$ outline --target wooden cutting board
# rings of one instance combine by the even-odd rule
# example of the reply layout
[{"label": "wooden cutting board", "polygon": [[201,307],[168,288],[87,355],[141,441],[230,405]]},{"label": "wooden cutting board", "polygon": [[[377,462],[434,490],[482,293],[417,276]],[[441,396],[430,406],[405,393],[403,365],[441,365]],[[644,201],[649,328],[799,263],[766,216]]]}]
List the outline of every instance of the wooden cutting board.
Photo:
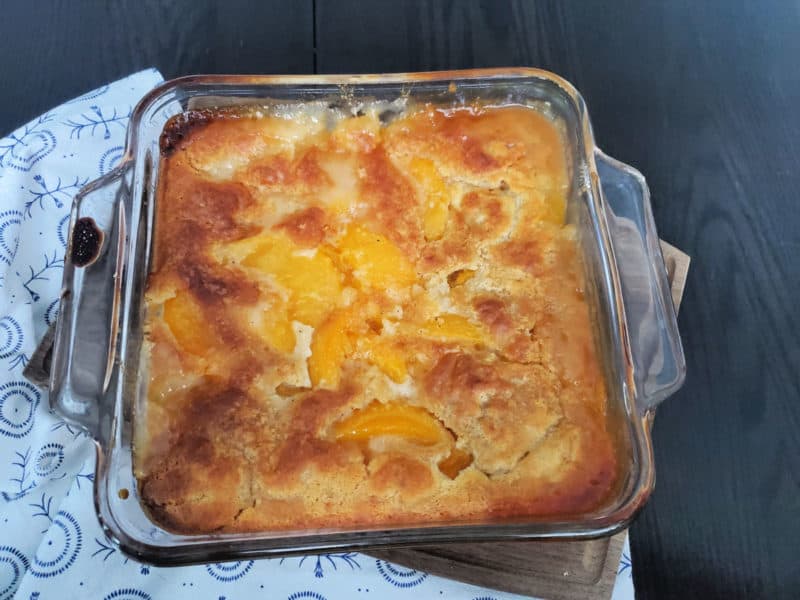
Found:
[{"label": "wooden cutting board", "polygon": [[[554,600],[608,600],[612,593],[627,529],[609,538],[586,541],[560,542],[502,542],[466,543],[370,551],[369,555],[432,574],[488,588]],[[690,257],[676,248],[662,241],[662,249],[676,311],[680,305],[689,269]]]}]

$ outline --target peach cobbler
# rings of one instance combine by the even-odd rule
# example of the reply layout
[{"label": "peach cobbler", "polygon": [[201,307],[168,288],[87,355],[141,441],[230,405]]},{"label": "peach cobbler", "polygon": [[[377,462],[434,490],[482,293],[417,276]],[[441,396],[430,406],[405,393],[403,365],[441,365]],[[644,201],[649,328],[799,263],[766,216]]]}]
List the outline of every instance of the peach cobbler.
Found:
[{"label": "peach cobbler", "polygon": [[593,337],[576,228],[564,219],[570,178],[560,129],[538,109],[522,106],[468,106],[457,108],[373,102],[351,112],[326,104],[190,111],[171,119],[162,136],[152,263],[145,296],[145,333],[141,361],[147,380],[146,394],[136,407],[135,468],[141,498],[156,521],[168,530],[189,533],[262,531],[498,520],[584,513],[602,504],[616,483],[617,462],[606,415],[606,391]]}]

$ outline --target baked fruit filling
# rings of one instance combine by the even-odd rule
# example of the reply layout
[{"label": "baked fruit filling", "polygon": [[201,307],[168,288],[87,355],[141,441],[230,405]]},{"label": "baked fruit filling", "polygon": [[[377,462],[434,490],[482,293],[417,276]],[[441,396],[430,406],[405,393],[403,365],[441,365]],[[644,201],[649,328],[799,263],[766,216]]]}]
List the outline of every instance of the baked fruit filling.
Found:
[{"label": "baked fruit filling", "polygon": [[616,483],[617,465],[606,414],[606,394],[594,345],[575,228],[564,221],[568,181],[565,149],[557,126],[537,109],[520,106],[470,106],[454,109],[367,102],[354,113],[320,104],[187,113],[172,120],[163,133],[152,271],[148,279],[142,364],[149,379],[146,392],[135,410],[135,468],[141,498],[156,522],[168,529],[187,533],[282,530],[497,520],[586,513],[601,505]]}]

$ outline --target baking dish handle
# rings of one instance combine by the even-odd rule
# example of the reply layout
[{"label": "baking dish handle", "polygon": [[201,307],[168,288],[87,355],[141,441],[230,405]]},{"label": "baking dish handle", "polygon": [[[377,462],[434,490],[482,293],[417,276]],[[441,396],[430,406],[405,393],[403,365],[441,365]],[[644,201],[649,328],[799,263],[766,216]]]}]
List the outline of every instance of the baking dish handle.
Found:
[{"label": "baking dish handle", "polygon": [[686,368],[668,277],[651,209],[649,190],[641,173],[597,150],[595,157],[605,203],[607,221],[620,278],[637,405],[642,414],[648,413],[683,384]]},{"label": "baking dish handle", "polygon": [[119,306],[126,237],[125,211],[130,194],[131,170],[126,162],[120,167],[85,187],[76,196],[71,210],[70,231],[65,260],[59,314],[56,326],[50,373],[50,407],[69,422],[82,426],[98,440],[102,431],[110,431],[111,411],[106,410],[102,400],[106,395],[115,363],[118,327]]}]

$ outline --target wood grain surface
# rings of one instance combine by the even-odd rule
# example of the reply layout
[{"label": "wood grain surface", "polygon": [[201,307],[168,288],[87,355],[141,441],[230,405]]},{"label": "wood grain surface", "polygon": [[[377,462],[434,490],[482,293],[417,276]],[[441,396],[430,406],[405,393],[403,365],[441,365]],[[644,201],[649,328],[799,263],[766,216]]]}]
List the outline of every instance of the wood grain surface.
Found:
[{"label": "wood grain surface", "polygon": [[265,2],[249,0],[201,1],[177,0],[0,0],[0,80],[3,84],[0,98],[0,136],[55,105],[108,82],[149,67],[157,67],[165,78],[204,73],[313,73],[313,14],[311,1]]},{"label": "wood grain surface", "polygon": [[631,530],[634,577],[639,598],[800,598],[800,319],[796,298],[800,297],[800,167],[800,4],[797,0],[539,1],[374,0],[235,1],[189,0],[50,1],[4,0],[0,5],[0,131],[7,132],[51,106],[109,80],[146,66],[156,66],[167,77],[200,72],[363,72],[528,64],[554,70],[572,81],[586,97],[598,142],[612,156],[638,167],[649,180],[659,234],[694,257],[680,318],[689,371],[685,387],[661,407],[654,431],[658,485],[653,498]]},{"label": "wood grain surface", "polygon": [[624,532],[614,537],[583,542],[515,542],[456,544],[425,548],[402,548],[369,552],[370,555],[418,570],[480,586],[550,600],[609,600],[612,594],[625,536]]}]

